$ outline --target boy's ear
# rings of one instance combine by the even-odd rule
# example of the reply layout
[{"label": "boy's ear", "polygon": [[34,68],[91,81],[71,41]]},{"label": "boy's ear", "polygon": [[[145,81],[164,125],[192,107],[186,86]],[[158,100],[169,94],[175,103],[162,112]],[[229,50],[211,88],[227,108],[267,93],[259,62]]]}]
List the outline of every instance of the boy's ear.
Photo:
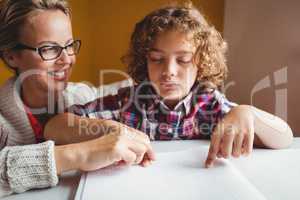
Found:
[{"label": "boy's ear", "polygon": [[4,62],[8,65],[13,68],[17,68],[17,64],[16,59],[17,61],[15,53],[10,50],[5,50],[7,51],[4,51],[2,55],[3,57]]}]

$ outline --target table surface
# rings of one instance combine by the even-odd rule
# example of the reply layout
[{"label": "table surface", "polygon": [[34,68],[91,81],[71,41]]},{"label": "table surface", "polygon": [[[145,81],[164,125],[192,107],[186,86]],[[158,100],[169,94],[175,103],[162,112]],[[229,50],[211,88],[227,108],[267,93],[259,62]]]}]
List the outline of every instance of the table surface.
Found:
[{"label": "table surface", "polygon": [[[67,173],[60,177],[60,182],[56,187],[45,189],[40,189],[28,191],[24,193],[20,194],[16,194],[3,198],[3,200],[23,200],[27,199],[36,200],[51,200],[55,199],[68,200],[74,199],[80,179],[81,174],[78,172],[71,172]],[[152,143],[153,147],[156,152],[168,152],[184,150],[191,147],[197,145],[207,146],[208,149],[209,142],[200,140],[190,140],[188,141],[157,141]],[[291,145],[290,149],[300,149],[300,138],[295,138],[292,145]],[[254,151],[258,151],[255,148]],[[300,189],[300,182],[299,187]]]}]

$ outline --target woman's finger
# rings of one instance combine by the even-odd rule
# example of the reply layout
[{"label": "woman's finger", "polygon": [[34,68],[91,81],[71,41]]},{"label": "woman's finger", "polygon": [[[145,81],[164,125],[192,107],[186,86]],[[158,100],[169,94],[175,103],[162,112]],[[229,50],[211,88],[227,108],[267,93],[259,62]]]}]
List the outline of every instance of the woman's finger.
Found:
[{"label": "woman's finger", "polygon": [[[155,152],[154,152],[152,147],[151,146],[149,137],[146,134],[139,131],[135,129],[131,128],[128,128],[126,134],[130,135],[129,136],[128,139],[144,145],[146,148],[146,152],[150,160],[154,161],[155,159]],[[126,128],[125,126],[124,128]]]},{"label": "woman's finger", "polygon": [[144,133],[138,130],[131,127],[129,127],[125,125],[123,127],[123,132],[126,136],[126,137],[136,141],[139,142],[141,142],[145,144],[150,144],[150,140],[147,134]]},{"label": "woman's finger", "polygon": [[136,153],[135,153],[129,149],[128,148],[124,148],[119,150],[120,151],[119,153],[121,156],[122,160],[124,160],[127,165],[132,165],[134,164],[137,157],[136,158]]},{"label": "woman's finger", "polygon": [[148,157],[146,153],[141,163],[142,166],[145,167],[146,167],[152,164],[152,162]]},{"label": "woman's finger", "polygon": [[154,151],[151,145],[150,144],[147,146],[147,150],[146,154],[149,160],[151,161],[155,161],[156,160],[156,156]]},{"label": "woman's finger", "polygon": [[145,154],[147,150],[147,149],[146,145],[143,144],[135,141],[133,140],[128,140],[128,148],[133,152],[136,154],[136,159],[134,163],[136,164],[140,164],[143,159]]}]

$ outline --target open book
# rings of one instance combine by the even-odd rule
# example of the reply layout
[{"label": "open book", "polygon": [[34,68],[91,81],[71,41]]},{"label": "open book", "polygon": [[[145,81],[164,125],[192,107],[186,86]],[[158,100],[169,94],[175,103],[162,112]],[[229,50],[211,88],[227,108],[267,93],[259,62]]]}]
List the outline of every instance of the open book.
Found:
[{"label": "open book", "polygon": [[207,153],[207,148],[202,147],[198,147],[182,151],[163,153],[158,153],[156,161],[151,166],[144,168],[140,166],[124,167],[108,167],[97,171],[84,174],[81,179],[80,188],[77,192],[76,196],[76,200],[122,199],[127,200],[157,200],[162,199],[166,200],[183,199],[193,200],[206,199],[213,199],[218,200],[222,199],[235,200],[261,200],[266,199],[262,193],[242,175],[238,169],[228,160],[218,160],[215,164],[213,168],[208,169],[204,168],[204,163]]}]

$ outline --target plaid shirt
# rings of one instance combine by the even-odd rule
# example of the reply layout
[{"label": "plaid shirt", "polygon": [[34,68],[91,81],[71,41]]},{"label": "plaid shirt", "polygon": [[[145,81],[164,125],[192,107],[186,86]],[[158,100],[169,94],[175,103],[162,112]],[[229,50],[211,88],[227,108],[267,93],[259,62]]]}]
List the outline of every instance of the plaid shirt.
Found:
[{"label": "plaid shirt", "polygon": [[199,84],[195,84],[192,88],[190,93],[173,108],[175,109],[169,109],[162,100],[156,93],[152,86],[142,84],[119,89],[117,94],[103,97],[95,100],[84,105],[74,105],[69,108],[68,111],[80,116],[91,118],[105,119],[109,119],[117,121],[139,130],[147,134],[151,140],[191,139],[209,138],[215,126],[218,122],[235,104],[227,100],[224,95],[217,90],[204,91]]}]

